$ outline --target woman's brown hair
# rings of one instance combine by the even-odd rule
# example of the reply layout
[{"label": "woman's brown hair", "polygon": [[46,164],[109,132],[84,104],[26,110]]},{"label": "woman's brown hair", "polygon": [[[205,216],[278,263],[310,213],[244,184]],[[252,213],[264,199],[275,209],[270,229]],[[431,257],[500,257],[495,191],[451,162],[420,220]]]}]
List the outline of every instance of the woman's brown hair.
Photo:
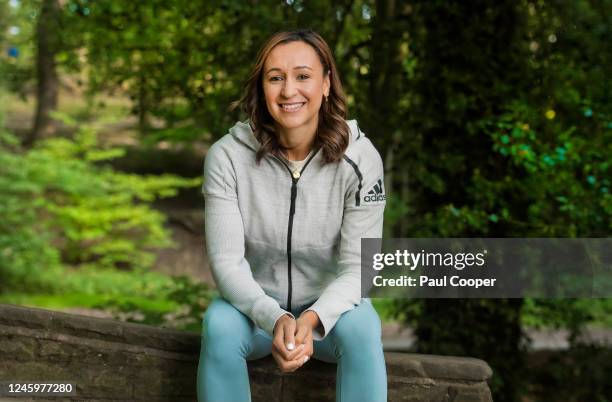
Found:
[{"label": "woman's brown hair", "polygon": [[317,33],[310,29],[295,30],[278,32],[268,39],[260,50],[255,63],[244,86],[244,91],[240,100],[233,102],[231,108],[234,109],[239,106],[248,116],[255,136],[261,145],[256,156],[258,164],[267,152],[279,156],[282,148],[279,142],[273,119],[268,110],[265,101],[262,82],[264,63],[273,48],[278,45],[298,41],[306,42],[315,50],[323,67],[323,75],[329,75],[330,81],[330,91],[327,100],[322,102],[319,112],[318,126],[314,146],[321,149],[325,163],[340,161],[348,145],[350,132],[345,120],[347,115],[346,100],[338,74],[333,55],[325,40]]}]

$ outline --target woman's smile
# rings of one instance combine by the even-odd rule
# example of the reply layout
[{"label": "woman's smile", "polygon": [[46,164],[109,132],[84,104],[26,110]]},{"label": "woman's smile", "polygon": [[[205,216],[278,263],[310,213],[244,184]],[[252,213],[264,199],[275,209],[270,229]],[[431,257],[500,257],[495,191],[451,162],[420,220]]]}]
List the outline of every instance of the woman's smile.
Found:
[{"label": "woman's smile", "polygon": [[279,105],[284,112],[292,113],[297,111],[301,109],[306,103],[307,102],[295,102],[291,103],[283,103],[279,104]]}]

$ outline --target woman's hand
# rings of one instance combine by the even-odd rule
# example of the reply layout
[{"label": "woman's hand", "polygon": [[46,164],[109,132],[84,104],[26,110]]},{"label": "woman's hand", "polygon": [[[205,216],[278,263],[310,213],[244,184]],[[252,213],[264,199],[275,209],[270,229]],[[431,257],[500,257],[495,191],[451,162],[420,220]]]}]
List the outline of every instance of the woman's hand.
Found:
[{"label": "woman's hand", "polygon": [[281,371],[285,373],[295,371],[304,363],[303,358],[303,345],[296,345],[295,336],[297,324],[295,319],[288,315],[284,315],[277,322],[274,329],[274,337],[272,345],[272,355]]},{"label": "woman's hand", "polygon": [[296,321],[296,327],[295,340],[297,345],[304,344],[303,357],[303,364],[308,361],[314,352],[312,331],[319,325],[319,319],[317,314],[312,311],[307,311],[300,316]]},{"label": "woman's hand", "polygon": [[310,311],[295,320],[290,316],[286,315],[280,318],[277,322],[274,331],[274,337],[272,347],[272,354],[279,368],[283,372],[293,372],[299,368],[310,359],[313,353],[313,348],[312,329],[318,325],[318,317],[315,312]]}]

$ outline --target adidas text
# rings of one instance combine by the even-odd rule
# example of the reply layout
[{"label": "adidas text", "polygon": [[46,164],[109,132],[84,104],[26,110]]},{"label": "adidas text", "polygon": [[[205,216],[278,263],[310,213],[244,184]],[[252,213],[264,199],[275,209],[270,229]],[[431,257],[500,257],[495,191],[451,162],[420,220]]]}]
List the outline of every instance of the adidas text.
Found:
[{"label": "adidas text", "polygon": [[364,198],[364,202],[369,202],[382,201],[386,200],[386,195],[382,194],[377,194],[379,195],[375,195],[369,196],[371,195],[366,195]]}]

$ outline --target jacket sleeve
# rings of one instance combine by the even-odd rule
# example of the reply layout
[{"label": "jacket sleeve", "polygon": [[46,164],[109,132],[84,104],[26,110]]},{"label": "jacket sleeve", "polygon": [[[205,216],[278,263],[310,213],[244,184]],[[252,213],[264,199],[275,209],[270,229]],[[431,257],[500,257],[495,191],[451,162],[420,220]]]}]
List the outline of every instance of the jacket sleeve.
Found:
[{"label": "jacket sleeve", "polygon": [[222,297],[247,316],[259,327],[272,336],[276,321],[285,314],[294,315],[282,309],[277,301],[266,294],[253,277],[249,263],[245,258],[244,226],[238,203],[235,173],[229,157],[225,151],[216,143],[211,147],[206,156],[204,166],[204,181],[202,189],[205,199],[205,230],[208,255],[213,276]]},{"label": "jacket sleeve", "polygon": [[[360,304],[361,300],[361,238],[382,238],[384,208],[386,204],[383,185],[383,165],[380,155],[367,139],[362,140],[368,142],[367,153],[363,154],[358,163],[347,157],[343,163],[349,163],[352,177],[349,183],[349,188],[345,195],[344,214],[341,229],[338,266],[337,276],[324,290],[315,303],[307,309],[316,312],[321,322],[322,332],[318,329],[313,332],[313,339],[320,340],[325,338],[333,328],[342,314]],[[377,197],[368,196],[368,192],[372,192],[378,195]]]}]

